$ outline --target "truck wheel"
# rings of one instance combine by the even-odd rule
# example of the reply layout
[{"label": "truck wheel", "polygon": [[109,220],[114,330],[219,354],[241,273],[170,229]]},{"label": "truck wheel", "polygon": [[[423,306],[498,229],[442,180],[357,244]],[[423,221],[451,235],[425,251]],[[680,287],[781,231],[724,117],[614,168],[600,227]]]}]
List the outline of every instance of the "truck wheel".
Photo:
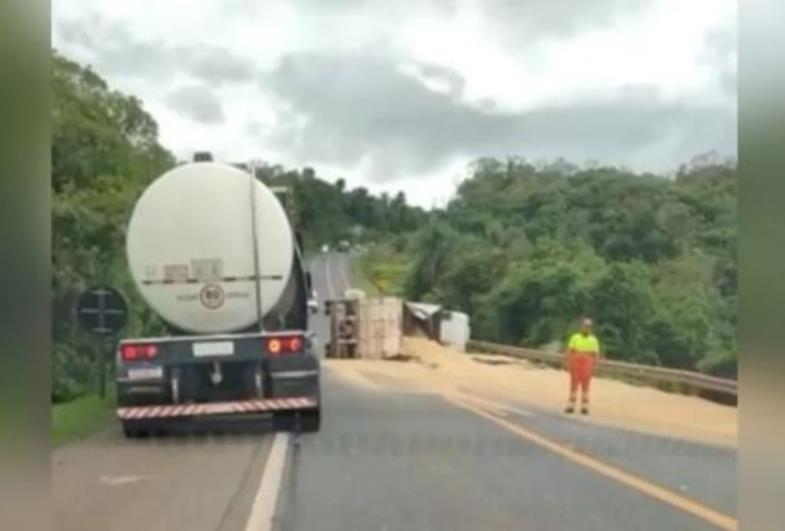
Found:
[{"label": "truck wheel", "polygon": [[294,428],[295,420],[294,415],[290,412],[279,412],[273,414],[273,426],[276,431],[292,431]]},{"label": "truck wheel", "polygon": [[319,431],[320,427],[320,421],[321,417],[320,412],[320,408],[315,409],[306,411],[301,414],[301,428],[303,432],[313,433]]},{"label": "truck wheel", "polygon": [[[300,430],[305,433],[311,433],[319,431],[320,427],[320,409],[300,411]],[[295,431],[297,421],[295,412],[281,412],[274,414],[273,420],[274,428],[279,431]]]},{"label": "truck wheel", "polygon": [[133,439],[148,438],[151,434],[150,430],[142,425],[135,423],[129,422],[122,423],[123,432],[126,438]]}]

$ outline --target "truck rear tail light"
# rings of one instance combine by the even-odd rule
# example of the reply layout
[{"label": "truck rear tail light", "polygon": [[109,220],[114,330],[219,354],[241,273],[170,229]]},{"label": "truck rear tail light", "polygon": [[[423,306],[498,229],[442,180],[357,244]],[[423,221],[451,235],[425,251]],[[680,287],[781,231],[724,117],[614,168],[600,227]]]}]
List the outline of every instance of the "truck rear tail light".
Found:
[{"label": "truck rear tail light", "polygon": [[274,356],[298,353],[302,350],[304,343],[302,336],[294,335],[296,336],[279,336],[267,339],[267,349],[270,354]]},{"label": "truck rear tail light", "polygon": [[158,352],[157,346],[153,344],[126,344],[121,346],[121,356],[124,361],[140,361],[153,359],[157,356]]},{"label": "truck rear tail light", "polygon": [[279,354],[283,347],[282,341],[277,338],[273,338],[268,341],[268,349],[271,354]]},{"label": "truck rear tail light", "polygon": [[292,352],[297,352],[301,350],[303,345],[302,338],[298,336],[294,336],[289,339],[289,350]]}]

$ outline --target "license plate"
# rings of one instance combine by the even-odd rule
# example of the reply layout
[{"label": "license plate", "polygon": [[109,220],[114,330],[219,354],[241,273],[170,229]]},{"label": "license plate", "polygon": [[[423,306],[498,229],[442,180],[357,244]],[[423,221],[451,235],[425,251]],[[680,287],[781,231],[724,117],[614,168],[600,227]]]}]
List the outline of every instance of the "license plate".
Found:
[{"label": "license plate", "polygon": [[209,342],[193,343],[193,353],[195,357],[216,356],[228,356],[234,354],[234,343],[230,341],[218,342]]},{"label": "license plate", "polygon": [[163,378],[163,367],[146,367],[144,368],[132,368],[128,369],[128,378],[132,380],[140,380],[159,379]]}]

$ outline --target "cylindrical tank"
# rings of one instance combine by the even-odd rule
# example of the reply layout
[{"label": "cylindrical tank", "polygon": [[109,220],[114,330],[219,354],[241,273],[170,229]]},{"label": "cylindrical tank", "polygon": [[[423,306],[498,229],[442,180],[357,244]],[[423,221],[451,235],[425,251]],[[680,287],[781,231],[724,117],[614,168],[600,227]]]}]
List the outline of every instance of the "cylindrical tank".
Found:
[{"label": "cylindrical tank", "polygon": [[[248,173],[231,166],[210,162],[197,162],[176,167],[158,178],[147,188],[136,203],[128,226],[126,248],[130,272],[141,294],[150,307],[175,329],[192,333],[221,333],[247,329],[271,311],[285,313],[281,300],[298,267],[292,230],[280,202],[268,188]],[[257,306],[256,270],[260,278],[260,298]],[[256,198],[253,208],[251,190]]]}]

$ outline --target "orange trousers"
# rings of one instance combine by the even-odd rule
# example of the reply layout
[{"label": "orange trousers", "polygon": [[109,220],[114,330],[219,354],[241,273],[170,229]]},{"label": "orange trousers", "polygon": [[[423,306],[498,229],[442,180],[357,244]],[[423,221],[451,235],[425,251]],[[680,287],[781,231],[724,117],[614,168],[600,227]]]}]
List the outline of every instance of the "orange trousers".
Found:
[{"label": "orange trousers", "polygon": [[575,402],[577,392],[580,387],[582,395],[582,402],[586,403],[589,399],[590,384],[593,372],[595,361],[594,356],[577,354],[568,356],[568,368],[570,375],[570,402]]}]

